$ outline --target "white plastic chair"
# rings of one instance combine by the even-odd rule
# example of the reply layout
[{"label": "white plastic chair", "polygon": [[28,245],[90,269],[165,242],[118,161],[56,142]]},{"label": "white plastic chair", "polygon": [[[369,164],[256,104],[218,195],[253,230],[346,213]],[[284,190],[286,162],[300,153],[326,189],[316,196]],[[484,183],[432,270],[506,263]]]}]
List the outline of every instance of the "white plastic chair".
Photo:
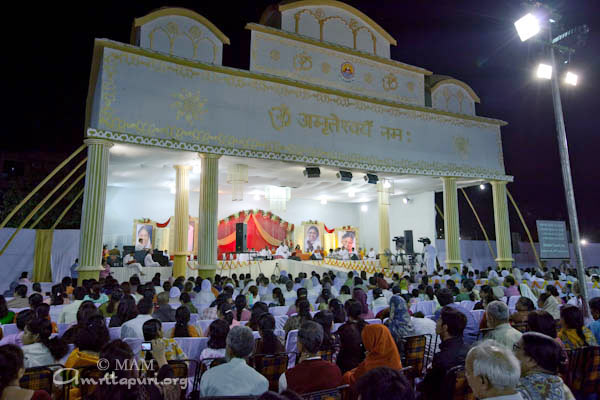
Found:
[{"label": "white plastic chair", "polygon": [[76,325],[74,324],[67,324],[59,323],[58,326],[58,334],[61,338],[67,330],[73,325]]},{"label": "white plastic chair", "polygon": [[514,310],[516,306],[516,304],[519,300],[522,297],[520,296],[511,296],[508,301],[508,306],[510,310]]},{"label": "white plastic chair", "polygon": [[162,325],[162,331],[165,336],[166,337],[171,329],[173,329],[176,323],[174,322],[163,322]]},{"label": "white plastic chair", "polygon": [[126,338],[122,340],[129,345],[134,355],[135,359],[139,358],[139,355],[141,351],[141,345],[143,341],[142,339],[138,338]]},{"label": "white plastic chair", "polygon": [[197,326],[201,329],[203,334],[206,335],[207,332],[210,325],[214,320],[197,320],[195,324]]},{"label": "white plastic chair", "polygon": [[287,312],[289,308],[289,306],[277,306],[275,307],[271,307],[270,306],[269,311],[274,317],[286,315]]},{"label": "white plastic chair", "polygon": [[112,328],[108,328],[109,332],[109,336],[111,341],[113,340],[120,339],[120,337],[121,327],[110,327]]},{"label": "white plastic chair", "polygon": [[470,310],[471,314],[475,320],[477,324],[478,327],[479,325],[485,312],[484,310]]},{"label": "white plastic chair", "polygon": [[274,317],[275,319],[275,328],[278,329],[283,329],[289,317],[286,315],[280,315]]},{"label": "white plastic chair", "polygon": [[[288,334],[286,342],[286,352],[291,353],[297,353],[297,346],[298,330],[290,330]],[[289,354],[288,369],[294,367],[296,360],[296,354]]]},{"label": "white plastic chair", "polygon": [[19,331],[15,323],[11,324],[8,324],[2,325],[2,329],[4,336],[5,336],[18,333]]},{"label": "white plastic chair", "polygon": [[473,309],[476,303],[475,301],[468,300],[464,300],[460,302],[461,307],[465,308],[468,311],[474,310]]}]

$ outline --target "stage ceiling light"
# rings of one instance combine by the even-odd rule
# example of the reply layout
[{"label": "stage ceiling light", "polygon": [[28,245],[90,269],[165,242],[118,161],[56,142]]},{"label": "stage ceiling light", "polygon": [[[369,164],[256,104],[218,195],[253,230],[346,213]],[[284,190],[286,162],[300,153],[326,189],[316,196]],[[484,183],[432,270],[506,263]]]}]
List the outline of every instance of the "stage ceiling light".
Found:
[{"label": "stage ceiling light", "polygon": [[363,212],[367,212],[368,210],[368,205],[364,204],[362,205],[361,206],[361,211]]},{"label": "stage ceiling light", "polygon": [[528,13],[514,23],[516,29],[519,36],[522,41],[525,41],[534,36],[540,31],[540,25],[538,19],[532,14]]},{"label": "stage ceiling light", "polygon": [[348,195],[350,198],[354,198],[356,193],[355,192],[354,190],[350,190],[348,193]]},{"label": "stage ceiling light", "polygon": [[480,184],[480,190],[485,190],[485,184]]},{"label": "stage ceiling light", "polygon": [[326,205],[327,203],[327,199],[323,198],[320,200],[320,202],[322,205]]},{"label": "stage ceiling light", "polygon": [[316,178],[320,177],[320,168],[316,167],[306,167],[302,174],[308,178]]},{"label": "stage ceiling light", "polygon": [[406,197],[405,196],[402,200],[404,204],[408,204],[410,201],[410,199]]},{"label": "stage ceiling light", "polygon": [[383,182],[383,186],[385,189],[389,189],[391,187],[391,183],[387,180],[384,180]]},{"label": "stage ceiling light", "polygon": [[565,83],[570,84],[568,85],[576,86],[578,82],[578,75],[575,74],[569,71],[568,71],[565,76]]},{"label": "stage ceiling light", "polygon": [[377,183],[379,179],[376,175],[368,173],[364,176],[364,180],[368,183],[371,184],[375,184]]},{"label": "stage ceiling light", "polygon": [[342,171],[340,170],[337,174],[336,172],[336,177],[342,181],[348,182],[352,181],[352,177],[353,177],[352,173],[349,171]]},{"label": "stage ceiling light", "polygon": [[538,66],[536,74],[538,78],[549,79],[551,79],[552,73],[552,68],[551,66],[546,64],[540,63]]}]

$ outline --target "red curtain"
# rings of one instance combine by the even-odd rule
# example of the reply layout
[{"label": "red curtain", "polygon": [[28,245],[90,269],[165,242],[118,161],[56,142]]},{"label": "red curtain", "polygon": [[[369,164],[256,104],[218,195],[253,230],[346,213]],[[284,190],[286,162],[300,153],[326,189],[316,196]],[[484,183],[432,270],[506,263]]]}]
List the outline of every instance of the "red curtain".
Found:
[{"label": "red curtain", "polygon": [[[235,241],[236,223],[240,223],[247,222],[247,246],[248,250],[254,248],[257,252],[266,246],[270,249],[275,249],[280,242],[286,239],[288,225],[287,222],[281,223],[281,220],[273,220],[270,215],[266,216],[261,213],[250,215],[241,212],[238,217],[220,223],[218,227],[218,238],[219,242],[218,251],[218,258],[223,259],[222,253],[235,252]],[[261,229],[265,234],[261,234]]]}]

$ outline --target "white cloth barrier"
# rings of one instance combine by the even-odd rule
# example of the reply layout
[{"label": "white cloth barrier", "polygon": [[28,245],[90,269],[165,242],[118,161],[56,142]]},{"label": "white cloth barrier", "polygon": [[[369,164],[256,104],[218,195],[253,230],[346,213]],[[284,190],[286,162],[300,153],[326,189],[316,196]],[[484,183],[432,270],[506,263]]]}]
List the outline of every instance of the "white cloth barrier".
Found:
[{"label": "white cloth barrier", "polygon": [[136,269],[127,267],[116,267],[111,269],[111,274],[118,282],[122,282],[129,281],[130,277],[137,274],[142,284],[151,281],[156,273],[161,273],[161,280],[165,280],[172,276],[172,267],[142,267],[142,272],[145,274],[143,275],[138,274]]},{"label": "white cloth barrier", "polygon": [[51,257],[52,279],[54,283],[60,283],[63,277],[67,276],[71,276],[70,268],[78,257],[79,251],[80,231],[73,229],[66,229],[62,230],[55,230],[54,232],[51,253]]},{"label": "white cloth barrier", "polygon": [[[35,247],[35,238],[36,234],[35,230],[29,229],[22,229],[15,237],[4,253],[0,257],[0,267],[2,270],[2,278],[0,281],[0,293],[3,293],[9,289],[10,284],[18,278],[22,272],[26,271],[30,273],[29,277],[32,277]],[[0,243],[5,244],[17,228],[4,228],[0,230]]]}]

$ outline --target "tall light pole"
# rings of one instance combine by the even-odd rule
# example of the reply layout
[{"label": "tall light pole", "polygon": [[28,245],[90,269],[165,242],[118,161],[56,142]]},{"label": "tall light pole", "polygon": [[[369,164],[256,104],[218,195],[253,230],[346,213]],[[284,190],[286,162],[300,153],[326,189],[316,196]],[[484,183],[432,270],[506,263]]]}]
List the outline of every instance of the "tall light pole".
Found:
[{"label": "tall light pole", "polygon": [[[577,272],[580,292],[582,299],[584,315],[588,316],[588,303],[587,284],[583,261],[577,213],[571,172],[567,139],[561,100],[555,52],[556,43],[561,40],[579,31],[587,32],[587,25],[566,32],[556,38],[552,38],[552,20],[545,18],[546,22],[548,41],[544,42],[544,46],[549,48],[551,68],[551,86],[556,127],[562,174],[573,247],[575,252]],[[539,32],[540,28],[536,18],[528,14],[515,23],[517,30],[523,42]],[[576,80],[571,84],[576,84]],[[573,51],[567,48],[568,51]]]}]

